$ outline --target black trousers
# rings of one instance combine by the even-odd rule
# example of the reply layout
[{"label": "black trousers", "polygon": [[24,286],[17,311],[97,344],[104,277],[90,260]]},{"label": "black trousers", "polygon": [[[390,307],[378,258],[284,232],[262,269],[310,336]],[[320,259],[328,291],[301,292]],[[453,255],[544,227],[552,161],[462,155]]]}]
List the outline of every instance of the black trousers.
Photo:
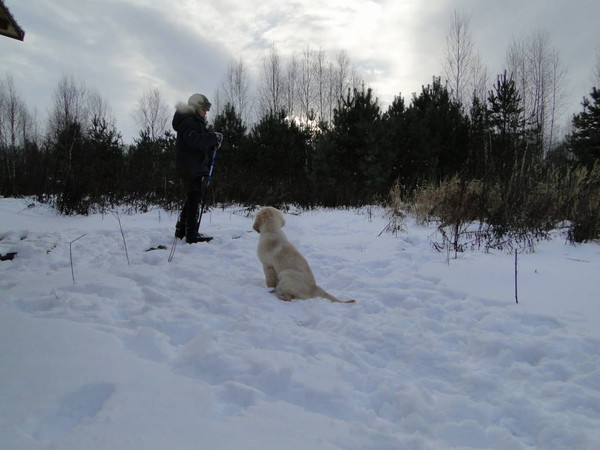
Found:
[{"label": "black trousers", "polygon": [[199,216],[199,207],[207,188],[207,181],[206,177],[198,177],[194,178],[189,178],[185,180],[186,198],[176,226],[178,235],[182,237],[181,235],[184,229],[186,236],[194,236],[197,232],[197,224]]}]

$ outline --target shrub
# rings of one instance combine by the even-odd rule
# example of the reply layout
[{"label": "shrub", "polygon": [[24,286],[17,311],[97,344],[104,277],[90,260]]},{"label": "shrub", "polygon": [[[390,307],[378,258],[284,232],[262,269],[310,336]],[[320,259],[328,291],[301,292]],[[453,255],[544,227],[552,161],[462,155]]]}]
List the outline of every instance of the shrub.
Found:
[{"label": "shrub", "polygon": [[[542,167],[526,168],[516,171],[504,182],[494,182],[483,180],[465,180],[457,176],[435,183],[426,184],[416,189],[409,208],[419,224],[435,222],[442,242],[433,242],[434,248],[457,252],[469,247],[489,249],[513,249],[518,246],[523,250],[532,251],[536,243],[549,237],[550,233],[565,222],[568,226],[568,237],[571,242],[589,241],[600,238],[600,164],[591,169],[573,168],[561,171]],[[390,194],[391,198],[399,197],[400,190],[397,186]]]}]

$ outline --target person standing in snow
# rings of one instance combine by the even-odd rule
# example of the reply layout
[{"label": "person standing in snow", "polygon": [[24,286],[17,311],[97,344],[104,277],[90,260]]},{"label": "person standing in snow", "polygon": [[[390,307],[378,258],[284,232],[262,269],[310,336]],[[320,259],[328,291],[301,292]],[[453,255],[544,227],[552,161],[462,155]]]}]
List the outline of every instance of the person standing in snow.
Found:
[{"label": "person standing in snow", "polygon": [[216,146],[220,146],[223,138],[221,133],[207,131],[206,115],[212,105],[206,96],[196,93],[191,96],[186,104],[178,103],[172,121],[172,125],[177,134],[176,139],[175,156],[176,168],[179,174],[185,182],[186,196],[185,202],[176,225],[175,235],[179,239],[185,238],[186,242],[190,244],[205,240],[197,231],[197,223],[199,211],[199,205],[206,188],[206,183],[210,168],[211,156],[211,150]]}]

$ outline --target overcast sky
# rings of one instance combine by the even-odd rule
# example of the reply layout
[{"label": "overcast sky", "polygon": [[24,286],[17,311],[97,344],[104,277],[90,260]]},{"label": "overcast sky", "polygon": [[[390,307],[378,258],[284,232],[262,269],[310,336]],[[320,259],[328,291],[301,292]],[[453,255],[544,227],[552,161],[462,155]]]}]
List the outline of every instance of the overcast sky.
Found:
[{"label": "overcast sky", "polygon": [[449,27],[455,10],[468,16],[476,50],[493,78],[504,69],[507,51],[512,42],[540,28],[550,33],[551,45],[558,50],[561,63],[568,71],[566,118],[581,110],[580,102],[595,83],[594,73],[600,47],[600,0],[292,0],[30,0],[3,0],[27,35],[22,42],[0,36],[0,75],[12,74],[17,89],[30,110],[35,109],[43,122],[52,104],[52,95],[62,75],[73,76],[99,92],[107,101],[127,143],[139,133],[131,115],[140,96],[150,88],[158,88],[170,107],[196,92],[204,93],[211,99],[224,77],[229,61],[241,59],[258,76],[260,65],[274,43],[282,58],[310,47],[324,50],[332,55],[344,49],[364,78],[367,86],[372,87],[385,107],[400,93],[407,101],[436,75],[443,75],[442,62]]}]

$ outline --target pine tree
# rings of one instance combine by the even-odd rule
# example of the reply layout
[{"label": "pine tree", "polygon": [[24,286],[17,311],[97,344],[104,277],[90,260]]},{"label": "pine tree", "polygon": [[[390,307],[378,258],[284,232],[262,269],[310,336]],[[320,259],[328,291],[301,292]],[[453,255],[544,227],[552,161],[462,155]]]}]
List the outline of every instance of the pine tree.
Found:
[{"label": "pine tree", "polygon": [[407,127],[406,108],[404,100],[401,95],[396,97],[383,116],[383,120],[385,131],[385,144],[388,150],[393,157],[389,180],[391,184],[398,180],[403,184],[407,184],[407,174],[404,157],[406,153],[407,143]]},{"label": "pine tree", "polygon": [[521,159],[524,147],[524,138],[523,134],[524,126],[523,109],[521,103],[521,98],[512,77],[508,77],[505,71],[504,75],[499,75],[493,91],[490,91],[488,98],[489,108],[489,118],[493,136],[491,155],[491,171],[504,180],[514,171]]},{"label": "pine tree", "polygon": [[487,108],[486,103],[481,101],[477,96],[474,96],[470,112],[469,131],[469,155],[466,167],[465,179],[487,179],[490,175],[490,143],[489,141],[490,135],[489,112]]},{"label": "pine tree", "polygon": [[257,196],[251,200],[258,203],[282,204],[287,202],[308,205],[312,204],[312,197],[307,175],[310,170],[312,163],[309,150],[310,133],[304,128],[300,127],[296,122],[287,118],[284,112],[274,114],[270,113],[254,126],[250,134],[248,150],[250,165],[247,169],[254,182],[254,190]]},{"label": "pine tree", "polygon": [[64,123],[62,128],[57,128],[50,142],[49,175],[50,194],[56,194],[56,206],[60,213],[67,215],[76,214],[88,214],[89,204],[85,203],[86,191],[85,181],[89,174],[86,165],[87,149],[81,125],[77,122]]},{"label": "pine tree", "polygon": [[412,102],[406,112],[406,142],[403,149],[403,153],[398,155],[397,161],[403,168],[403,176],[407,183],[415,184],[424,179],[437,179],[451,176],[463,169],[468,155],[468,121],[461,111],[461,105],[452,100],[445,86],[442,87],[440,78],[434,78],[432,84],[424,87],[419,96],[414,95]]},{"label": "pine tree", "polygon": [[86,144],[89,154],[89,159],[87,163],[87,169],[89,173],[87,179],[87,191],[92,201],[103,207],[111,206],[118,203],[122,194],[124,167],[124,160],[123,147],[120,134],[116,130],[114,126],[109,124],[106,119],[95,117],[92,121],[92,125],[87,133]]},{"label": "pine tree", "polygon": [[175,142],[175,136],[168,131],[158,138],[151,138],[150,129],[141,131],[139,136],[129,148],[126,159],[126,189],[129,203],[135,205],[143,211],[152,205],[168,203],[164,206],[170,207],[173,199],[173,195],[171,187],[175,179],[173,158]]},{"label": "pine tree", "polygon": [[217,174],[216,183],[211,184],[215,191],[215,196],[221,201],[230,201],[237,202],[242,201],[243,194],[247,191],[248,169],[254,162],[255,155],[249,155],[247,129],[241,117],[236,111],[234,106],[227,104],[222,112],[215,117],[214,124],[214,130],[223,134],[224,138],[222,145],[217,154],[216,166]]},{"label": "pine tree", "polygon": [[573,123],[575,130],[569,140],[570,147],[573,153],[579,162],[590,168],[596,163],[600,162],[600,90],[594,87],[590,94],[591,100],[586,97],[583,101],[583,111],[573,117]]},{"label": "pine tree", "polygon": [[382,115],[377,99],[373,97],[372,90],[363,88],[360,90],[356,89],[344,99],[340,101],[334,112],[333,127],[319,139],[317,145],[315,170],[316,184],[321,187],[317,189],[327,205],[345,205],[360,204],[372,201],[374,196],[386,194],[390,186],[389,180],[392,166],[393,154],[386,151]]}]

